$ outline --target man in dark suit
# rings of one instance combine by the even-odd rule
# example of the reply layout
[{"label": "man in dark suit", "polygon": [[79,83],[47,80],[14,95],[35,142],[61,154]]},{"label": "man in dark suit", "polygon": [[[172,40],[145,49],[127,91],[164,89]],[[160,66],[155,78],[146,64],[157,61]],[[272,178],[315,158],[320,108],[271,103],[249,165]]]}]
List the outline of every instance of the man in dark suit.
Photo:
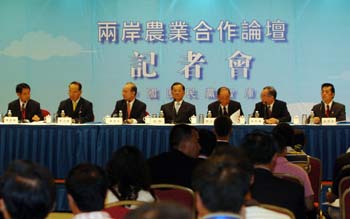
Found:
[{"label": "man in dark suit", "polygon": [[335,94],[335,89],[333,85],[333,84],[328,83],[324,83],[321,87],[321,92],[322,102],[313,106],[312,110],[314,113],[314,123],[317,124],[321,123],[321,119],[327,117],[335,117],[337,121],[342,121],[346,120],[345,105],[333,101]]},{"label": "man in dark suit", "polygon": [[146,115],[146,104],[136,99],[137,92],[137,88],[135,84],[131,82],[129,82],[124,85],[122,92],[123,99],[116,102],[115,108],[113,112],[112,111],[112,116],[119,116],[119,111],[121,110],[123,114],[123,121],[124,121],[129,124],[136,123],[144,123],[143,119]]},{"label": "man in dark suit", "polygon": [[230,146],[230,142],[229,142],[231,134],[232,134],[232,123],[231,119],[225,116],[218,116],[214,121],[214,132],[216,136],[217,141],[216,142],[216,146],[215,148],[221,147]]},{"label": "man in dark suit", "polygon": [[13,101],[8,104],[8,111],[11,110],[12,116],[18,117],[19,121],[30,121],[30,122],[42,120],[43,118],[41,112],[40,103],[39,103],[34,100],[30,99],[30,87],[29,85],[25,83],[21,83],[16,86],[16,93],[18,97],[19,98]]},{"label": "man in dark suit", "polygon": [[92,103],[85,99],[81,97],[82,91],[82,87],[81,83],[74,81],[69,84],[69,98],[60,102],[57,113],[59,117],[60,116],[61,116],[63,110],[65,115],[66,116],[71,117],[73,123],[80,123],[93,122],[94,120],[93,107]]},{"label": "man in dark suit", "polygon": [[185,124],[174,125],[170,133],[169,140],[171,150],[149,159],[148,161],[150,169],[152,181],[152,184],[164,183],[182,185],[182,186],[191,187],[192,172],[195,167],[199,161],[198,157],[200,149],[198,132],[196,128]]},{"label": "man in dark suit", "polygon": [[277,91],[271,86],[267,86],[265,87],[264,87],[261,93],[261,102],[257,103],[254,110],[253,115],[258,111],[260,117],[264,118],[266,124],[277,124],[281,122],[289,122],[291,121],[291,117],[286,104],[284,101],[281,101],[276,99],[277,95]]},{"label": "man in dark suit", "polygon": [[272,134],[257,130],[245,136],[240,147],[243,153],[251,162],[254,166],[255,170],[254,177],[254,182],[251,187],[252,198],[263,204],[270,204],[286,208],[293,212],[296,218],[301,219],[305,218],[304,189],[301,184],[284,179],[276,177],[271,173],[277,158],[278,144]]},{"label": "man in dark suit", "polygon": [[225,87],[220,87],[217,91],[217,96],[218,100],[209,104],[208,107],[208,111],[211,111],[212,115],[212,117],[225,116],[230,116],[235,112],[240,109],[240,115],[243,115],[243,111],[240,103],[236,101],[230,100],[231,94],[229,88]]},{"label": "man in dark suit", "polygon": [[185,94],[185,86],[178,82],[176,82],[172,84],[171,89],[171,93],[174,100],[172,102],[162,105],[160,110],[163,111],[166,124],[167,123],[190,123],[190,118],[191,116],[196,115],[196,111],[195,106],[189,103],[184,101],[183,98]]}]

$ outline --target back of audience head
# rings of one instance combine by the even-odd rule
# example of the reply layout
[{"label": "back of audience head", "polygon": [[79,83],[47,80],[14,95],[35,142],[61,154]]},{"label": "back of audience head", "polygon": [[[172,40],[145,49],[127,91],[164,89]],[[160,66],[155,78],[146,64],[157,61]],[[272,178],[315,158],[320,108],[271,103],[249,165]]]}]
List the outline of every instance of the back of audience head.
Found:
[{"label": "back of audience head", "polygon": [[181,151],[183,153],[188,156],[193,158],[197,158],[199,154],[200,150],[199,137],[197,129],[195,127],[184,124],[178,124],[180,125],[176,125],[171,129],[169,139],[170,145],[173,149]]},{"label": "back of audience head", "polygon": [[283,152],[281,150],[285,150],[283,149],[288,146],[293,146],[294,144],[294,129],[287,123],[281,123],[274,127],[274,129],[272,131],[273,134],[280,135],[284,140],[284,144],[282,149],[281,147],[279,152],[279,153]]},{"label": "back of audience head", "polygon": [[119,200],[136,200],[139,190],[149,190],[150,186],[150,178],[148,166],[146,161],[141,151],[137,148],[135,146],[125,145],[114,152],[106,167],[106,171],[109,179],[110,184],[109,188],[117,196]]},{"label": "back of audience head", "polygon": [[240,148],[245,156],[255,165],[268,165],[273,164],[275,158],[276,158],[278,150],[278,144],[276,140],[273,135],[267,132],[259,130],[255,130],[244,137],[240,146]]},{"label": "back of audience head", "polygon": [[12,162],[1,179],[1,210],[5,219],[11,218],[22,219],[44,219],[53,208],[55,203],[55,186],[53,178],[47,169],[31,161],[17,160]]},{"label": "back of audience head", "polygon": [[156,203],[148,203],[141,206],[136,209],[131,211],[126,215],[125,219],[191,219],[193,218],[191,213],[190,210],[183,206],[175,203],[165,202],[160,202]]},{"label": "back of audience head", "polygon": [[232,122],[230,118],[225,116],[220,116],[216,118],[214,122],[214,127],[215,133],[218,139],[222,139],[223,138],[228,140],[230,135],[231,135],[232,129]]},{"label": "back of audience head", "polygon": [[238,214],[243,204],[245,196],[248,193],[251,180],[252,166],[246,159],[236,159],[231,156],[222,155],[224,156],[213,156],[199,164],[195,171],[194,171],[192,184],[196,194],[196,206],[200,217],[210,213],[221,212],[235,213]]},{"label": "back of audience head", "polygon": [[74,215],[82,212],[86,212],[99,211],[103,209],[108,187],[108,182],[107,177],[103,169],[99,166],[87,163],[83,163],[76,166],[71,169],[66,178],[65,183],[68,197],[69,205]]},{"label": "back of audience head", "polygon": [[207,157],[208,157],[211,155],[216,144],[216,138],[215,134],[211,131],[207,129],[200,129],[198,130],[199,136],[199,143],[201,147],[200,154],[201,155]]},{"label": "back of audience head", "polygon": [[303,130],[299,129],[294,129],[294,144],[293,146],[294,150],[298,151],[302,151],[304,148],[305,143],[306,145],[306,139],[307,141],[305,134]]}]

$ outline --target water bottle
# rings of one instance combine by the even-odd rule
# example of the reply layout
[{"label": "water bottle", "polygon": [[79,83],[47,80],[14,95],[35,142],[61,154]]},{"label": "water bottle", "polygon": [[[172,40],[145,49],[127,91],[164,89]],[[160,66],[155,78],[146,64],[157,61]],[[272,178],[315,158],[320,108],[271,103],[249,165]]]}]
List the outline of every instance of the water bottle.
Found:
[{"label": "water bottle", "polygon": [[260,116],[258,111],[255,111],[254,117],[257,118],[261,117]]},{"label": "water bottle", "polygon": [[60,116],[63,117],[65,117],[65,113],[64,110],[61,110]]},{"label": "water bottle", "polygon": [[212,118],[212,112],[209,110],[207,114],[207,118]]},{"label": "water bottle", "polygon": [[118,117],[123,118],[123,114],[122,110],[119,110]]},{"label": "water bottle", "polygon": [[12,111],[10,110],[8,110],[7,116],[10,117],[12,117]]},{"label": "water bottle", "polygon": [[160,110],[159,114],[159,118],[164,118],[164,114],[162,110]]},{"label": "water bottle", "polygon": [[312,111],[311,110],[310,115],[309,124],[314,124],[314,112]]}]

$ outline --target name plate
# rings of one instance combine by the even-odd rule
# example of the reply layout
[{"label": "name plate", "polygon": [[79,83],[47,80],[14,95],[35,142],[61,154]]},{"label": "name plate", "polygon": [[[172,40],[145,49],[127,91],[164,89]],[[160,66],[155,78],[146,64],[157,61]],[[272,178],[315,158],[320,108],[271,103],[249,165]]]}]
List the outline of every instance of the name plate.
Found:
[{"label": "name plate", "polygon": [[123,118],[119,117],[107,117],[109,118],[105,118],[105,123],[108,124],[115,125],[119,125],[123,124]]},{"label": "name plate", "polygon": [[327,118],[322,118],[321,122],[322,124],[323,125],[336,125],[337,123],[336,122],[336,118],[332,118],[331,117]]},{"label": "name plate", "polygon": [[163,118],[150,118],[150,123],[153,124],[165,124],[165,119]]},{"label": "name plate", "polygon": [[207,125],[214,125],[215,118],[204,118],[204,124]]},{"label": "name plate", "polygon": [[249,125],[264,125],[264,119],[262,118],[249,118]]},{"label": "name plate", "polygon": [[72,118],[70,117],[59,117],[57,120],[57,124],[64,125],[71,125],[72,123]]},{"label": "name plate", "polygon": [[4,124],[18,124],[18,117],[4,117]]}]

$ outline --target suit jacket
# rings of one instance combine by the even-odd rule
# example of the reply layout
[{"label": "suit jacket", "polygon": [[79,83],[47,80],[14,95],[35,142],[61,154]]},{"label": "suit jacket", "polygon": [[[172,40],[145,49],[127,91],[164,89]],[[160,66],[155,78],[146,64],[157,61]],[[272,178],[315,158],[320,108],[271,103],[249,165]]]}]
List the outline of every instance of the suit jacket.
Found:
[{"label": "suit jacket", "polygon": [[154,157],[149,159],[148,162],[150,169],[152,184],[159,184],[163,183],[180,185],[185,186],[191,188],[192,174],[194,169],[200,160],[195,158],[190,157],[177,150],[174,150],[170,152],[166,152]]},{"label": "suit jacket", "polygon": [[87,100],[81,97],[76,107],[75,111],[73,111],[73,104],[71,99],[67,99],[62,101],[61,100],[57,113],[59,117],[63,109],[65,113],[65,115],[70,117],[76,121],[81,123],[92,122],[94,121],[93,106],[93,104]]},{"label": "suit jacket", "polygon": [[[41,121],[43,118],[41,112],[40,103],[39,103],[34,100],[31,99],[27,102],[25,110],[26,114],[26,118],[24,119],[28,119],[31,123],[32,121],[32,117],[35,115],[39,116]],[[12,116],[14,116],[18,117],[19,120],[23,120],[22,115],[20,103],[19,99],[13,101],[8,104],[8,110],[11,110],[12,114]]]},{"label": "suit jacket", "polygon": [[[346,120],[345,106],[342,104],[335,102],[333,102],[332,106],[330,109],[330,117],[335,117],[337,121],[341,121]],[[314,107],[313,105],[312,111],[313,111],[315,116],[321,118],[326,117],[325,112],[325,107],[323,102],[316,104]]]},{"label": "suit jacket", "polygon": [[187,102],[183,101],[179,109],[177,115],[176,112],[174,104],[174,101],[171,102],[163,105],[162,105],[160,110],[162,110],[164,114],[165,122],[166,123],[190,123],[190,122],[189,118],[194,115],[196,115],[196,111],[195,106]]},{"label": "suit jacket", "polygon": [[260,116],[261,117],[265,119],[274,118],[278,119],[281,122],[289,122],[291,121],[291,117],[286,104],[284,101],[276,100],[275,101],[273,105],[271,116],[269,118],[267,111],[267,105],[260,102],[255,105],[255,108],[253,114],[254,115],[256,111],[258,111]]},{"label": "suit jacket", "polygon": [[256,168],[254,172],[254,182],[251,188],[252,197],[262,204],[270,204],[286,208],[292,211],[297,219],[301,219],[305,218],[304,188],[303,186],[297,183],[293,182],[273,176],[272,172],[261,168]]},{"label": "suit jacket", "polygon": [[[144,121],[143,119],[146,115],[146,104],[141,101],[140,101],[137,99],[136,98],[132,106],[130,114],[130,118],[136,119],[138,123],[144,123]],[[127,101],[123,99],[116,102],[115,108],[113,112],[112,111],[112,116],[115,114],[119,115],[119,110],[122,110],[123,114],[123,120],[126,120],[127,118]]]},{"label": "suit jacket", "polygon": [[[217,101],[210,103],[208,106],[208,111],[210,110],[212,114],[212,117],[216,117],[224,115],[223,114],[222,110],[220,106],[220,102],[218,101]],[[235,111],[240,110],[240,115],[244,115],[242,110],[241,105],[240,103],[236,101],[230,100],[228,107],[228,113],[230,117]]]}]

